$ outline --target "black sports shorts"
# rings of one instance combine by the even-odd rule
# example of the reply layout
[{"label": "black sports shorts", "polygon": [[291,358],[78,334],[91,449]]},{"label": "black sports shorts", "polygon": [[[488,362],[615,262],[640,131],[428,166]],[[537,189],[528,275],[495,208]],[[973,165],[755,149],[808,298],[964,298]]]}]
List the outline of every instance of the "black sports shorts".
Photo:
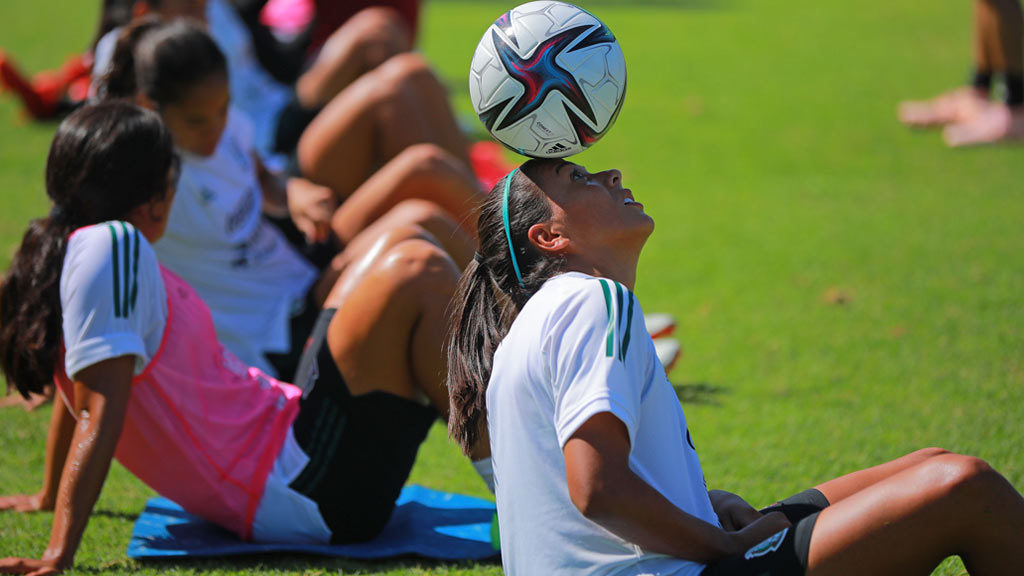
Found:
[{"label": "black sports shorts", "polygon": [[291,488],[316,502],[322,517],[332,533],[331,543],[341,544],[368,540],[379,534],[391,516],[397,498],[411,471],[418,449],[439,413],[432,407],[381,391],[352,396],[330,353],[326,340],[327,327],[337,310],[325,309],[320,314],[300,361],[295,384],[303,390],[298,414],[292,426],[296,441],[310,459],[302,471],[290,484]]},{"label": "black sports shorts", "polygon": [[784,513],[792,525],[788,528],[779,532],[740,555],[728,557],[706,567],[700,576],[804,576],[807,565],[811,535],[819,513],[830,504],[827,499],[818,489],[811,488],[761,510],[762,514],[777,511]]}]

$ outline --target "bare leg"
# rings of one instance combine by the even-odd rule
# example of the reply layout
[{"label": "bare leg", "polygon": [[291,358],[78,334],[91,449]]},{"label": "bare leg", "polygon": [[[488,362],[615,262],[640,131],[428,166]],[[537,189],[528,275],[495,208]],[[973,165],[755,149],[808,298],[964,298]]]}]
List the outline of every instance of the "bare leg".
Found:
[{"label": "bare leg", "polygon": [[319,53],[311,68],[300,77],[296,85],[296,92],[300,103],[307,109],[316,109],[323,106],[361,75],[375,68],[391,57],[411,49],[411,35],[399,13],[389,7],[371,7],[358,12],[330,36]]},{"label": "bare leg", "polygon": [[421,56],[407,53],[395,56],[375,69],[361,76],[331,101],[305,130],[297,148],[299,163],[304,175],[316,182],[330,187],[342,198],[346,197],[389,160],[411,145],[419,143],[434,143],[469,167],[467,144],[456,124],[443,88]]},{"label": "bare leg", "polygon": [[440,245],[453,259],[459,269],[464,269],[472,257],[475,247],[475,239],[464,231],[451,217],[448,213],[433,203],[422,200],[404,200],[353,238],[341,253],[336,256],[324,272],[314,288],[317,302],[322,304],[343,272],[352,264],[360,260],[372,251],[380,253],[409,238],[426,238]]},{"label": "bare leg", "polygon": [[328,329],[327,341],[329,348],[353,395],[361,395],[377,389],[410,399],[425,397],[443,413],[447,413],[448,403],[443,378],[446,371],[443,350],[446,310],[458,280],[459,270],[441,248],[427,239],[414,238],[399,243],[386,251],[370,256],[368,263],[349,267],[326,302],[328,306],[336,307],[337,311]]},{"label": "bare leg", "polygon": [[447,211],[470,235],[475,232],[477,211],[484,195],[479,189],[472,171],[464,164],[443,149],[433,144],[416,144],[405,149],[358,187],[335,212],[331,225],[334,232],[342,242],[348,243],[357,234],[400,202],[416,198],[430,201]]},{"label": "bare leg", "polygon": [[920,462],[845,498],[821,512],[811,539],[807,576],[876,575],[928,575],[947,555],[960,555],[973,576],[1016,574],[1024,562],[1024,500],[1004,478],[979,459],[952,454],[941,454],[929,457]]},{"label": "bare leg", "polygon": [[[1024,104],[998,102],[987,105],[976,115],[946,128],[943,135],[947,144],[954,147],[984,144],[1006,141],[1024,141]],[[991,15],[992,22],[987,40],[988,50],[993,53],[992,62],[993,70],[1005,72],[1008,82],[1015,77],[1018,82],[1024,69],[1024,18],[1018,0],[979,0],[979,4],[984,4]]]},{"label": "bare leg", "polygon": [[826,482],[815,487],[828,499],[829,503],[834,504],[852,495],[908,469],[916,466],[931,458],[949,454],[946,450],[939,448],[926,448],[912,453],[892,461],[866,469],[857,471]]}]

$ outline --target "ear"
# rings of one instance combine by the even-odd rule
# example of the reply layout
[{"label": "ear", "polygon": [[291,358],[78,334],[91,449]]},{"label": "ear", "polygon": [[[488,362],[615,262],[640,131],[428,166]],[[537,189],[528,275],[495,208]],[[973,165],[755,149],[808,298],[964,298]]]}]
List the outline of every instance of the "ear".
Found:
[{"label": "ear", "polygon": [[571,244],[570,238],[562,233],[561,227],[554,226],[552,222],[535,223],[528,231],[528,239],[543,253],[551,255],[562,253],[566,251]]},{"label": "ear", "polygon": [[155,102],[143,93],[137,92],[134,98],[134,103],[143,108],[153,111],[157,111],[158,108]]}]

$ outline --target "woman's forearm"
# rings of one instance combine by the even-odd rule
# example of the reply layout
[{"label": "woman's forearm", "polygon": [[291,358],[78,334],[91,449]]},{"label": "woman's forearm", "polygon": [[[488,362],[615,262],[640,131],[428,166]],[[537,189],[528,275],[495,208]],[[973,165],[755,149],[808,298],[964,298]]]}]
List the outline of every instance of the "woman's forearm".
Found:
[{"label": "woman's forearm", "polygon": [[43,485],[39,495],[41,510],[52,510],[56,501],[61,478],[75,427],[75,421],[65,403],[58,396],[53,404],[47,438]]},{"label": "woman's forearm", "polygon": [[603,495],[594,495],[595,506],[584,514],[590,519],[620,537],[649,551],[678,557],[699,562],[709,562],[741,551],[741,545],[736,535],[680,510],[656,490],[628,469],[606,479],[607,484],[602,488]]},{"label": "woman's forearm", "polygon": [[130,393],[130,379],[134,358],[122,357],[103,362],[83,370],[76,385],[76,397],[75,408],[77,416],[57,494],[51,538],[43,559],[62,569],[70,566],[106,477],[123,427]]},{"label": "woman's forearm", "polygon": [[737,531],[728,531],[681,510],[654,488],[634,473],[629,466],[630,443],[625,427],[618,418],[609,413],[599,413],[587,420],[565,444],[564,450],[568,488],[573,503],[582,514],[618,536],[647,550],[705,563],[741,552],[790,525],[782,514],[768,514]]}]

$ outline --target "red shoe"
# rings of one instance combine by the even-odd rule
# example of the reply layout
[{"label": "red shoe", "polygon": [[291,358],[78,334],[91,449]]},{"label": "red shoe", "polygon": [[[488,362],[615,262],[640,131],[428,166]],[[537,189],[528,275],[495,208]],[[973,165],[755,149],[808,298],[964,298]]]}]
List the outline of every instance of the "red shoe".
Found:
[{"label": "red shoe", "polygon": [[0,87],[11,91],[19,97],[28,113],[36,119],[47,119],[56,116],[59,95],[55,95],[47,85],[42,92],[29,82],[4,53],[0,51]]},{"label": "red shoe", "polygon": [[675,319],[671,314],[663,313],[650,313],[644,315],[645,326],[652,339],[656,339],[669,336],[676,330],[676,323]]}]

